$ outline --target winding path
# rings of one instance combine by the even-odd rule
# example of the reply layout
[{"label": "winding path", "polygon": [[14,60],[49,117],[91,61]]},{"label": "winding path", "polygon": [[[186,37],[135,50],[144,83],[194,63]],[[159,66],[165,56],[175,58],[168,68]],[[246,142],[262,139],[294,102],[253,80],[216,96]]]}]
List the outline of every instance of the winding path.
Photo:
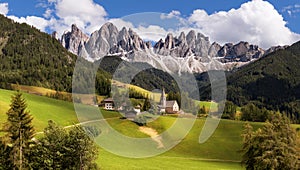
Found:
[{"label": "winding path", "polygon": [[156,147],[159,148],[164,148],[164,145],[163,145],[161,137],[159,136],[157,131],[154,129],[149,127],[141,126],[143,127],[139,127],[139,130],[143,133],[144,133],[148,135],[152,138],[152,140],[156,142],[158,146]]}]

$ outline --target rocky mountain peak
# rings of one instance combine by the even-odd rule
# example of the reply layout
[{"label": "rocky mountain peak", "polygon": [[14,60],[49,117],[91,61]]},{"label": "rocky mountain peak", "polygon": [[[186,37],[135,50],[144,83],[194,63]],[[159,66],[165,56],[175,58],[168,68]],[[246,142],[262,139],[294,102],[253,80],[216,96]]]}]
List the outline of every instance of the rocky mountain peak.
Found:
[{"label": "rocky mountain peak", "polygon": [[170,49],[174,48],[175,44],[175,39],[174,41],[173,34],[171,33],[169,33],[166,38],[165,41],[165,47],[166,49]]},{"label": "rocky mountain peak", "polygon": [[186,37],[184,32],[181,32],[177,40],[177,45],[179,45],[183,46],[187,44],[186,41]]},{"label": "rocky mountain peak", "polygon": [[193,55],[200,57],[202,57],[207,56],[210,45],[209,39],[202,34],[200,33],[197,34],[194,30],[191,30],[187,35],[186,37],[184,31],[183,33],[182,31],[179,37],[175,37],[170,33],[167,35],[164,42],[161,39],[154,47],[155,51],[159,54],[164,56],[169,55],[176,57],[180,57],[182,58]]},{"label": "rocky mountain peak", "polygon": [[52,31],[51,37],[56,39],[59,40],[58,35],[58,34],[55,30],[53,33]]},{"label": "rocky mountain peak", "polygon": [[87,42],[89,38],[89,36],[84,33],[74,24],[72,24],[71,29],[71,33],[70,31],[66,31],[62,36],[61,39],[61,43],[66,49],[75,54],[78,55],[79,51],[79,48],[80,44],[83,44]]},{"label": "rocky mountain peak", "polygon": [[137,33],[135,33],[132,29],[128,29],[124,27],[119,31],[117,27],[111,23],[106,23],[97,31],[92,34],[90,38],[86,43],[86,44],[82,46],[80,51],[86,51],[80,55],[84,55],[81,57],[89,58],[92,60],[99,59],[107,55],[125,55],[128,53],[132,53],[136,51],[143,51],[147,50],[150,46],[139,37]]},{"label": "rocky mountain peak", "polygon": [[145,42],[133,29],[124,27],[120,31],[116,26],[111,23],[106,23],[97,31],[96,31],[89,37],[74,25],[71,28],[71,32],[66,32],[62,37],[61,43],[70,51],[91,61],[97,60],[105,56],[114,55],[122,57],[122,59],[133,62],[146,62],[157,68],[164,68],[165,71],[172,72],[202,72],[207,70],[206,65],[213,57],[217,60],[213,64],[213,69],[231,69],[234,67],[243,65],[249,62],[262,57],[269,53],[284,47],[275,47],[266,51],[255,45],[242,41],[236,44],[231,43],[227,43],[222,46],[215,42],[211,44],[209,38],[203,34],[192,30],[187,33],[181,32],[179,36],[175,36],[171,33],[167,33],[166,37],[162,38],[152,46],[151,42]]}]

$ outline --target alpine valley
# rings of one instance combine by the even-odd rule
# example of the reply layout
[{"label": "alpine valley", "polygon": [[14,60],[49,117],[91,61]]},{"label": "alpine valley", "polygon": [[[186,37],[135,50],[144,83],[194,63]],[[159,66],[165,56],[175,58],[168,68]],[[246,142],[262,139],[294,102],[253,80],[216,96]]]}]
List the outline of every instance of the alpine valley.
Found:
[{"label": "alpine valley", "polygon": [[[109,22],[102,25],[100,29],[88,35],[73,24],[70,31],[65,31],[60,38],[55,31],[51,35],[25,23],[21,24],[0,13],[0,169],[100,169],[162,169],[166,170],[183,169],[284,169],[299,170],[300,163],[300,41],[290,45],[269,47],[265,49],[245,41],[223,43],[211,42],[209,37],[192,29],[178,34],[167,33],[155,41],[147,41],[132,29],[126,27],[120,28]],[[211,81],[215,83],[226,95],[226,99],[212,99]],[[57,5],[66,1],[47,0],[49,4],[55,6],[55,11],[47,7],[47,11],[51,16],[61,6],[74,10],[67,5]],[[224,80],[227,89],[223,90],[218,84],[219,80]],[[93,1],[89,0],[90,6],[97,7],[97,12],[102,8]],[[225,78],[211,77],[215,73],[221,73]],[[261,0],[254,0],[250,3],[268,3]],[[185,84],[186,88],[182,90],[180,84]],[[201,143],[203,136],[208,139]],[[8,5],[0,3],[2,8]],[[139,145],[140,138],[143,145]]]}]

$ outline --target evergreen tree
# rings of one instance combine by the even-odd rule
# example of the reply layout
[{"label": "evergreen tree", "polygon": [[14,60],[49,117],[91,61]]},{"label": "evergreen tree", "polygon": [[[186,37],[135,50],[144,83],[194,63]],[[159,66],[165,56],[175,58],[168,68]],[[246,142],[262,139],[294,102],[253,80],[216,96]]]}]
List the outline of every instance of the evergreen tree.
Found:
[{"label": "evergreen tree", "polygon": [[[234,105],[234,103],[230,101],[226,101],[225,104],[224,111],[222,117],[222,118],[227,119],[235,119],[236,115],[237,107],[238,106]],[[218,107],[219,111],[220,109],[219,107],[222,105],[219,105]]]},{"label": "evergreen tree", "polygon": [[207,110],[206,110],[205,106],[204,106],[200,107],[200,109],[198,111],[198,117],[201,117],[207,114]]},{"label": "evergreen tree", "polygon": [[[97,157],[98,153],[98,148],[90,138],[81,127],[77,126],[72,127],[67,130],[59,126],[53,121],[49,121],[48,126],[44,131],[44,137],[39,140],[33,150],[30,161],[33,169],[69,169],[73,170],[97,169],[96,163],[94,162]],[[94,133],[96,134],[89,134],[93,136],[98,134],[99,132]],[[93,129],[90,126],[89,129]]]},{"label": "evergreen tree", "polygon": [[67,142],[68,153],[67,151],[66,156],[66,157],[70,159],[65,160],[68,162],[69,166],[67,169],[82,170],[98,169],[97,164],[94,162],[97,158],[98,152],[98,148],[95,144],[93,140],[91,140],[91,139],[80,126],[73,126],[75,127],[71,128]]},{"label": "evergreen tree", "polygon": [[5,170],[8,169],[6,170],[12,169],[12,165],[8,158],[10,153],[11,148],[7,146],[4,142],[2,138],[0,138],[0,168],[1,170]]},{"label": "evergreen tree", "polygon": [[13,96],[11,101],[10,108],[7,113],[7,121],[2,129],[5,133],[4,140],[7,146],[10,146],[8,159],[11,164],[13,169],[28,169],[28,162],[29,148],[35,133],[32,124],[32,118],[29,112],[30,111],[26,111],[27,106],[25,100],[20,92],[18,92]]},{"label": "evergreen tree", "polygon": [[67,140],[68,136],[67,131],[61,127],[60,127],[54,122],[50,120],[49,122],[48,120],[48,127],[45,128],[44,133],[44,137],[40,139],[39,140],[36,145],[32,148],[33,151],[30,157],[30,162],[32,162],[32,167],[35,169],[65,169],[66,160],[66,156],[65,154],[67,150],[66,145]]},{"label": "evergreen tree", "polygon": [[294,129],[290,128],[290,123],[287,117],[283,116],[279,113],[275,113],[270,122],[266,122],[266,124],[260,129],[254,132],[253,131],[251,126],[248,123],[243,134],[243,158],[242,163],[246,165],[246,169],[252,170],[253,169],[267,169],[280,170],[284,169],[295,170],[299,169],[299,154],[297,151],[297,135]]},{"label": "evergreen tree", "polygon": [[142,110],[143,111],[147,111],[151,108],[151,104],[148,98],[146,98],[143,105]]}]

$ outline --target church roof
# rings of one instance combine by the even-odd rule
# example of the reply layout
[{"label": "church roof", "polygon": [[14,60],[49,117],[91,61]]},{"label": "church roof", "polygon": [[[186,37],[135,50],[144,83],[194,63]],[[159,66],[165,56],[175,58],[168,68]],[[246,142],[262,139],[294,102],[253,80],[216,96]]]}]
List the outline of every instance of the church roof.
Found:
[{"label": "church roof", "polygon": [[176,101],[177,104],[177,101],[175,100],[171,100],[173,101],[166,101],[166,107],[173,107]]}]

